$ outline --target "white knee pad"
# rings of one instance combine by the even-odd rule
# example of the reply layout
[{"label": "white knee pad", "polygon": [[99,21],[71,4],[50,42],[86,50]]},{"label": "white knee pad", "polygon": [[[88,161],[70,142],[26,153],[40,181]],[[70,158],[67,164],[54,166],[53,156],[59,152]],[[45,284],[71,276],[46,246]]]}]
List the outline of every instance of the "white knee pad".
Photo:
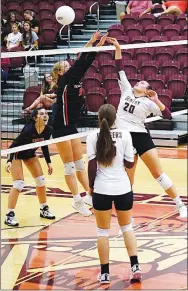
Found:
[{"label": "white knee pad", "polygon": [[13,183],[13,188],[21,192],[24,187],[24,181],[22,180],[15,180]]},{"label": "white knee pad", "polygon": [[85,168],[85,163],[83,158],[80,159],[76,161],[75,162],[75,167],[76,171],[83,171]]},{"label": "white knee pad", "polygon": [[67,175],[73,175],[75,172],[75,166],[74,162],[68,162],[70,163],[65,163],[64,166],[64,174]]},{"label": "white knee pad", "polygon": [[97,228],[97,236],[100,237],[109,237],[109,229],[105,229]]},{"label": "white knee pad", "polygon": [[131,223],[123,226],[120,226],[122,233],[127,232],[133,231],[132,222]]},{"label": "white knee pad", "polygon": [[37,187],[41,187],[45,186],[46,183],[44,175],[40,176],[35,178],[35,182]]},{"label": "white knee pad", "polygon": [[164,173],[160,175],[156,180],[161,186],[164,190],[168,190],[172,185],[172,182],[170,178]]}]

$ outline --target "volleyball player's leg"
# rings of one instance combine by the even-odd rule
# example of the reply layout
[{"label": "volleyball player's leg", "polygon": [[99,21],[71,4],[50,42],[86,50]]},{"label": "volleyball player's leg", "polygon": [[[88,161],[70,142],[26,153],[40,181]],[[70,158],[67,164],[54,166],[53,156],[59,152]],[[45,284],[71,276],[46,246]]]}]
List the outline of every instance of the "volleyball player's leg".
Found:
[{"label": "volleyball player's leg", "polygon": [[18,226],[19,224],[16,219],[15,216],[15,208],[17,203],[18,197],[20,193],[24,186],[24,178],[23,174],[22,161],[20,160],[14,160],[12,161],[11,170],[11,174],[13,182],[13,185],[9,194],[8,199],[8,209],[5,220],[5,223],[10,226]]},{"label": "volleyball player's leg", "polygon": [[73,202],[72,206],[81,214],[85,216],[89,216],[93,213],[88,209],[85,206],[79,192],[76,178],[75,173],[75,166],[73,153],[72,148],[72,144],[70,140],[69,141],[61,142],[57,144],[56,145],[61,158],[64,164],[65,170],[64,170],[66,182],[70,190],[73,195]]},{"label": "volleyball player's leg", "polygon": [[89,189],[89,185],[88,176],[85,169],[85,163],[83,157],[83,151],[81,142],[80,138],[75,139],[71,140],[73,155],[75,164],[76,174],[77,177],[79,181],[85,190],[86,191],[86,195],[84,198],[84,202],[89,205],[92,206],[92,198],[88,193]]},{"label": "volleyball player's leg", "polygon": [[94,211],[95,216],[97,225],[97,246],[100,260],[101,268],[101,272],[98,277],[98,280],[102,283],[108,283],[110,282],[109,269],[109,236],[110,224],[112,209],[112,199],[110,196],[106,195],[99,194],[93,193],[93,197]]},{"label": "volleyball player's leg", "polygon": [[36,157],[34,157],[27,160],[23,160],[25,165],[28,169],[35,181],[36,185],[36,192],[39,200],[40,206],[40,216],[44,218],[51,219],[55,219],[55,217],[49,210],[48,203],[47,205],[46,189],[46,185],[45,178],[43,174],[42,168],[38,158]]},{"label": "volleyball player's leg", "polygon": [[177,16],[181,14],[182,12],[180,8],[176,6],[170,6],[172,7],[168,7],[165,11],[161,13],[161,15],[164,14],[173,14],[177,15]]},{"label": "volleyball player's leg", "polygon": [[126,171],[130,180],[131,186],[133,186],[134,182],[135,173],[137,165],[138,160],[138,156],[137,153],[134,157],[134,166],[130,169],[126,168]]},{"label": "volleyball player's leg", "polygon": [[158,154],[156,148],[152,148],[140,156],[140,157],[147,167],[152,175],[169,196],[174,200],[180,213],[180,217],[183,218],[187,217],[187,210],[184,204],[181,200],[181,199],[178,195],[177,191],[171,180],[164,172],[161,166]]},{"label": "volleyball player's leg", "polygon": [[120,226],[122,233],[123,233],[124,241],[130,260],[131,266],[131,280],[136,280],[140,281],[142,277],[141,271],[139,265],[137,254],[137,243],[135,234],[133,229],[132,220],[132,213],[133,199],[133,195],[132,190],[131,192],[123,195],[116,196],[114,202],[118,219],[118,222]]}]

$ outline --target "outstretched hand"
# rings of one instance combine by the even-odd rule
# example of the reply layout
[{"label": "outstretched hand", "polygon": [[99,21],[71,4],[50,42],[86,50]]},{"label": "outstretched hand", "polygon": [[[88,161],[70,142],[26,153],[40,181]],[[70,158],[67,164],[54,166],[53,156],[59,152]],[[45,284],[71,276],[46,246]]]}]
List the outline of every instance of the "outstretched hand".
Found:
[{"label": "outstretched hand", "polygon": [[103,46],[107,38],[108,34],[108,32],[102,36],[98,44],[96,45],[99,46]]},{"label": "outstretched hand", "polygon": [[112,44],[116,47],[119,47],[119,44],[116,38],[108,37],[107,36],[106,41],[111,44]]}]

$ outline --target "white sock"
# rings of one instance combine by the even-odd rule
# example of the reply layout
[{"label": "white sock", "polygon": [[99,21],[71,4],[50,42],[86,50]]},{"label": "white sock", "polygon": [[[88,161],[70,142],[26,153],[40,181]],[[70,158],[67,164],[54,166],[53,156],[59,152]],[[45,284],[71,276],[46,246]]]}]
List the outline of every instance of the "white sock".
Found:
[{"label": "white sock", "polygon": [[183,204],[181,198],[178,196],[173,199],[173,201],[177,204],[175,205],[179,206]]},{"label": "white sock", "polygon": [[75,195],[73,195],[73,198],[76,203],[77,202],[81,200],[82,199],[80,193],[79,193]]},{"label": "white sock", "polygon": [[43,209],[46,205],[47,207],[47,203],[41,203],[40,205],[40,209]]},{"label": "white sock", "polygon": [[8,209],[7,213],[8,215],[11,211],[14,212],[15,212],[15,209]]}]

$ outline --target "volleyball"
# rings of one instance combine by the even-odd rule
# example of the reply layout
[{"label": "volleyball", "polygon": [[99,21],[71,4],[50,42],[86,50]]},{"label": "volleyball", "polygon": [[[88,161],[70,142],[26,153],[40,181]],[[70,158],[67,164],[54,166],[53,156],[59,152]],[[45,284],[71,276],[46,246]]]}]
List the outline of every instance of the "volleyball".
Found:
[{"label": "volleyball", "polygon": [[73,9],[71,7],[67,6],[62,6],[58,8],[56,12],[56,19],[60,24],[64,25],[68,25],[72,23],[74,21],[75,17],[75,13]]}]

